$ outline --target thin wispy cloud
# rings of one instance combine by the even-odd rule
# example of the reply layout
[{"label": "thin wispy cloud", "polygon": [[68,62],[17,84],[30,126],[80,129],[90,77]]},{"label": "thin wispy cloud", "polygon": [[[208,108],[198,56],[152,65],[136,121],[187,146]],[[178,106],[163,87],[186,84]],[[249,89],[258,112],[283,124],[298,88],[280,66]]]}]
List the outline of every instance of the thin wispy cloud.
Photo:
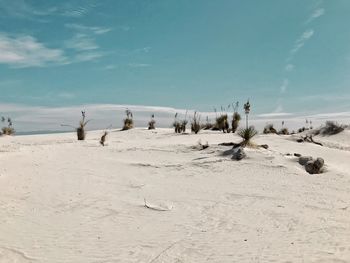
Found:
[{"label": "thin wispy cloud", "polygon": [[151,47],[148,46],[148,47],[139,48],[134,50],[133,52],[136,53],[146,53],[150,52],[151,48]]},{"label": "thin wispy cloud", "polygon": [[88,33],[92,33],[98,35],[104,34],[109,32],[113,29],[112,28],[93,26],[87,26],[79,24],[65,24],[65,27],[68,28],[78,31]]},{"label": "thin wispy cloud", "polygon": [[4,33],[0,33],[0,63],[9,65],[12,67],[38,67],[47,65],[52,64],[63,63],[67,61],[67,59],[64,54],[64,51],[60,49],[49,48],[35,38],[31,36],[27,35],[19,36],[10,36]]},{"label": "thin wispy cloud", "polygon": [[65,11],[61,14],[64,16],[76,18],[80,18],[87,15],[88,14],[96,7],[97,7],[97,2],[95,1],[80,1],[80,4],[69,4],[69,5],[65,7]]},{"label": "thin wispy cloud", "polygon": [[289,64],[286,65],[285,68],[286,71],[289,72],[293,71],[295,67],[294,64],[289,63]]},{"label": "thin wispy cloud", "polygon": [[131,63],[127,65],[130,67],[135,68],[150,67],[151,65],[152,64],[138,63]]},{"label": "thin wispy cloud", "polygon": [[82,62],[93,61],[102,57],[105,56],[106,53],[98,51],[95,51],[91,52],[83,52],[79,53],[75,56],[71,62],[72,63]]},{"label": "thin wispy cloud", "polygon": [[289,85],[289,79],[284,79],[284,80],[280,88],[280,93],[282,94],[286,93],[287,89]]},{"label": "thin wispy cloud", "polygon": [[96,42],[97,36],[108,33],[112,30],[111,28],[94,26],[88,26],[80,24],[65,24],[65,27],[73,30],[76,32],[71,39],[65,41],[65,47],[69,49],[73,49],[77,52],[74,56],[72,63],[77,62],[81,62],[92,61],[102,57],[105,55],[105,52],[100,51],[100,46]]},{"label": "thin wispy cloud", "polygon": [[79,33],[75,35],[69,40],[65,41],[65,47],[70,49],[74,49],[80,51],[92,50],[97,49],[100,47],[96,44],[95,39],[85,34],[84,34]]},{"label": "thin wispy cloud", "polygon": [[311,15],[306,22],[306,24],[310,23],[314,20],[324,15],[325,13],[325,9],[323,8],[317,8]]},{"label": "thin wispy cloud", "polygon": [[0,1],[0,8],[1,14],[19,19],[34,20],[40,22],[47,22],[44,17],[49,16],[55,14],[58,10],[57,6],[53,6],[45,8],[41,7],[42,8],[35,8],[26,1],[22,0],[18,0],[14,1]]},{"label": "thin wispy cloud", "polygon": [[50,20],[46,20],[51,16],[62,16],[74,18],[81,18],[87,15],[92,12],[94,8],[98,7],[97,1],[91,0],[78,0],[72,1],[68,3],[62,3],[58,1],[54,5],[48,6],[44,7],[32,4],[28,1],[22,0],[18,0],[14,1],[0,1],[0,9],[1,13],[6,15],[10,17],[32,20],[40,22],[47,22]]},{"label": "thin wispy cloud", "polygon": [[313,29],[309,29],[305,31],[304,31],[302,35],[297,39],[294,46],[290,51],[290,57],[286,60],[289,61],[293,58],[293,57],[306,43],[314,34],[314,30]]}]

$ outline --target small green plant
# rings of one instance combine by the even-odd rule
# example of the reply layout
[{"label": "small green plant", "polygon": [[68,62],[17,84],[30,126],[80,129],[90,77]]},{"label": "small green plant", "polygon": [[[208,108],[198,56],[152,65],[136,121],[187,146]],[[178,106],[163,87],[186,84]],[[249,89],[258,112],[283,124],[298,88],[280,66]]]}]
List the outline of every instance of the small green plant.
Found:
[{"label": "small green plant", "polygon": [[6,117],[1,117],[1,121],[4,123],[8,122],[7,123],[7,126],[4,127],[0,130],[2,130],[2,134],[7,135],[12,135],[16,132],[15,131],[13,127],[12,119],[10,117],[4,118]]},{"label": "small green plant", "polygon": [[235,133],[237,131],[241,117],[239,113],[238,112],[239,104],[238,100],[235,105],[236,106],[233,106],[234,111],[233,115],[232,124],[232,132]]},{"label": "small green plant", "polygon": [[155,117],[153,113],[151,116],[151,119],[148,123],[148,130],[152,130],[155,129],[155,124],[156,122],[154,118]]},{"label": "small green plant", "polygon": [[123,126],[122,130],[128,130],[133,128],[134,127],[133,116],[132,112],[128,109],[127,108],[125,112],[126,114],[126,118],[122,121],[124,122],[124,126]]},{"label": "small green plant", "polygon": [[239,136],[244,140],[240,143],[243,147],[247,146],[251,146],[252,144],[251,139],[255,136],[256,136],[258,132],[257,131],[254,127],[255,126],[250,126],[250,127],[238,130],[238,136]]},{"label": "small green plant", "polygon": [[198,115],[197,112],[195,112],[192,120],[191,127],[191,132],[194,132],[196,134],[201,130],[200,119],[199,113]]},{"label": "small green plant", "polygon": [[86,121],[85,120],[86,116],[85,111],[82,111],[81,114],[82,114],[82,118],[79,123],[79,127],[77,129],[76,127],[77,136],[78,140],[85,140],[86,135],[85,128],[85,127],[90,120]]}]

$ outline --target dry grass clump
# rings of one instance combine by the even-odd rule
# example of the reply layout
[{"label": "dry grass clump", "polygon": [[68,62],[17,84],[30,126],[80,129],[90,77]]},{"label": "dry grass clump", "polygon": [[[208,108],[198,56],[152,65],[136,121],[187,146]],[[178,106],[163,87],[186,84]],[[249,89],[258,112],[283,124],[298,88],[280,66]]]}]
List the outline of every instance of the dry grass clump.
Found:
[{"label": "dry grass clump", "polygon": [[314,131],[314,134],[317,135],[328,136],[337,134],[343,131],[346,127],[345,125],[341,125],[333,121],[326,121],[325,125],[318,129]]},{"label": "dry grass clump", "polygon": [[263,133],[266,134],[277,134],[277,130],[274,128],[273,124],[267,124],[264,128]]},{"label": "dry grass clump", "polygon": [[186,127],[188,123],[189,122],[185,119],[186,120],[182,120],[181,123],[181,132],[184,133],[186,132]]},{"label": "dry grass clump", "polygon": [[154,114],[152,114],[151,119],[148,123],[148,130],[152,130],[155,129],[155,125],[156,121],[154,119]]},{"label": "dry grass clump", "polygon": [[82,113],[82,118],[79,123],[79,127],[76,129],[77,135],[78,140],[85,140],[86,135],[85,128],[85,127],[89,121],[90,120],[86,121],[85,122],[86,114],[85,116],[85,111],[80,112]]},{"label": "dry grass clump", "polygon": [[128,130],[133,128],[134,127],[133,116],[132,112],[128,109],[127,108],[125,112],[126,114],[126,118],[122,121],[124,122],[124,126],[123,126],[122,130]]},{"label": "dry grass clump", "polygon": [[195,112],[193,118],[192,122],[191,123],[191,132],[194,132],[196,134],[201,130],[200,119],[199,113],[198,115],[197,112]]},{"label": "dry grass clump", "polygon": [[178,117],[178,113],[175,114],[175,119],[172,126],[175,128],[175,133],[185,133],[186,131],[186,127],[188,123],[187,119],[186,121],[187,111],[185,117],[185,119],[184,120],[180,120],[176,117]]},{"label": "dry grass clump", "polygon": [[1,120],[3,123],[7,122],[7,126],[6,126],[1,129],[2,131],[2,133],[0,134],[7,135],[13,135],[15,132],[11,118],[7,117],[9,118],[2,117]]},{"label": "dry grass clump", "polygon": [[255,126],[250,126],[250,127],[238,130],[238,136],[239,136],[244,140],[239,144],[243,146],[249,146],[253,145],[251,141],[252,138],[258,134],[257,130],[253,127]]}]

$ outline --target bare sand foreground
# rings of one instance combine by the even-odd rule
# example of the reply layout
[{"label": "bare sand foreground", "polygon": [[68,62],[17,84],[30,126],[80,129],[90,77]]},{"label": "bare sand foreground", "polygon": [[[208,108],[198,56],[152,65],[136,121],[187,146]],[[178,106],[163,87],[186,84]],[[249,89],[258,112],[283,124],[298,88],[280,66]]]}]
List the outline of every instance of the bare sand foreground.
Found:
[{"label": "bare sand foreground", "polygon": [[[247,149],[248,158],[237,163],[221,153],[231,148],[217,145],[222,142],[240,141],[235,135],[211,132],[194,135],[175,135],[171,129],[160,129],[153,131],[137,129],[131,131],[110,133],[105,148],[98,143],[102,132],[89,132],[86,141],[77,141],[74,134],[61,134],[8,137],[0,138],[0,263],[24,262],[55,263],[172,262],[350,262],[350,132],[346,131],[336,136],[316,139],[325,143],[326,147],[305,143],[299,144],[291,140],[291,136],[260,135],[255,138],[254,142],[270,145],[269,149]],[[325,158],[327,172],[320,175],[308,175],[295,159],[286,153],[297,153]],[[204,144],[207,140],[210,147],[201,151],[194,148],[200,138]]]}]

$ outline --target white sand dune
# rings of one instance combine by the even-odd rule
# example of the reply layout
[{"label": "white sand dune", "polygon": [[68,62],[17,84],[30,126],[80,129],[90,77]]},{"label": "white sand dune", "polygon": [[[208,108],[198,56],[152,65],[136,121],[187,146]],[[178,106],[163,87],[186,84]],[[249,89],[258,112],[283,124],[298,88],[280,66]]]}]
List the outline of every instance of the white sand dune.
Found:
[{"label": "white sand dune", "polygon": [[[334,137],[316,138],[329,143],[324,147],[307,143],[297,144],[290,136],[258,135],[254,142],[270,145],[269,149],[247,149],[248,158],[238,162],[222,154],[231,147],[217,146],[220,142],[240,141],[235,135],[216,132],[203,132],[197,135],[177,135],[167,128],[154,131],[137,129],[124,132],[110,132],[106,148],[99,145],[100,132],[89,132],[86,141],[77,141],[74,134],[60,134],[8,137],[0,138],[0,263],[28,262],[51,263],[178,262],[350,262],[350,169],[349,132]],[[296,157],[285,155],[295,153],[325,158],[326,172],[319,175],[308,175],[297,162]],[[199,140],[211,146],[203,151],[193,148]]]}]

